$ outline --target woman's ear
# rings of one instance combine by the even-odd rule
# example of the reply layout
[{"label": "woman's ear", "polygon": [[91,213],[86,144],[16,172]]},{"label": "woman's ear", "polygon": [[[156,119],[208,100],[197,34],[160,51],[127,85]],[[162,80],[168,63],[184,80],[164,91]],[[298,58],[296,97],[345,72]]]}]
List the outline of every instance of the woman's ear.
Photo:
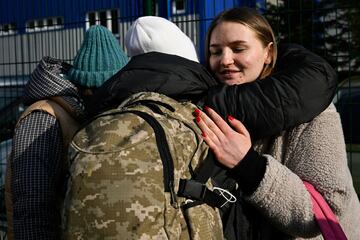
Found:
[{"label": "woman's ear", "polygon": [[264,63],[267,64],[268,64],[272,63],[273,59],[273,42],[270,42],[266,47],[266,54]]}]

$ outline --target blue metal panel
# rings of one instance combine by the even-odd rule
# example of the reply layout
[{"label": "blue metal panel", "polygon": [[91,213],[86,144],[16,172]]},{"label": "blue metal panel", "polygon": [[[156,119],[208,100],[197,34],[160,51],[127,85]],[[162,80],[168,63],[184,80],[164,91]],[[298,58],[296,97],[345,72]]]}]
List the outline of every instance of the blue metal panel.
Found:
[{"label": "blue metal panel", "polygon": [[[104,9],[119,9],[121,18],[125,21],[131,21],[143,14],[144,10],[143,1],[121,0],[79,0],[75,1],[71,0],[34,0],[30,1],[26,0],[14,0],[12,1],[0,1],[0,24],[15,23],[18,29],[18,33],[25,33],[25,25],[27,21],[32,20],[40,19],[48,17],[55,17],[59,16],[64,18],[64,28],[71,28],[84,27],[85,14],[92,11],[98,11]],[[243,6],[256,7],[261,9],[265,7],[266,0],[197,0],[188,0],[186,3],[186,10],[185,14],[199,13],[200,17],[200,28],[199,37],[201,45],[200,48],[200,58],[203,62],[204,52],[204,45],[206,33],[212,19],[218,14],[225,9],[237,6]],[[172,15],[172,4],[173,0],[158,0],[159,16],[169,19]]]},{"label": "blue metal panel", "polygon": [[167,15],[166,15],[168,19],[171,15],[172,17],[172,0],[167,0],[166,6],[167,8]]},{"label": "blue metal panel", "polygon": [[69,28],[80,27],[84,25],[85,16],[88,12],[101,10],[104,9],[120,9],[120,16],[124,18],[131,17],[136,17],[143,14],[143,1],[139,0],[135,1],[131,0],[104,0],[100,1],[96,0],[80,0],[76,1],[70,0],[34,0],[30,1],[26,0],[13,0],[11,1],[0,1],[0,24],[15,23],[18,29],[18,33],[25,33],[25,26],[27,21],[59,16],[64,18],[64,25]]},{"label": "blue metal panel", "polygon": [[199,1],[191,0],[186,1],[187,5],[186,6],[186,13],[184,14],[194,14],[198,12],[199,10]]},{"label": "blue metal panel", "polygon": [[158,0],[158,16],[160,16],[164,18],[168,18],[167,19],[171,16],[169,13],[169,9],[168,5],[171,4],[171,0]]},{"label": "blue metal panel", "polygon": [[0,1],[0,24],[6,24],[15,23],[19,32],[21,32],[24,28],[24,20],[23,22],[25,11],[22,9],[27,8],[29,11],[29,3],[25,4],[24,5],[22,0],[15,0],[11,1]]},{"label": "blue metal panel", "polygon": [[204,63],[205,51],[204,47],[205,45],[206,33],[209,26],[211,22],[214,17],[225,9],[231,8],[236,6],[239,4],[238,1],[230,0],[217,1],[215,0],[205,0],[201,1],[198,2],[200,2],[199,7],[200,19],[203,19],[200,23],[200,30],[199,35],[200,43],[199,54],[200,62]]},{"label": "blue metal panel", "polygon": [[0,9],[0,24],[5,24],[10,23],[10,19],[9,18],[10,14],[8,10],[9,9],[11,8],[11,10],[14,3],[13,1],[0,1],[1,2]]}]

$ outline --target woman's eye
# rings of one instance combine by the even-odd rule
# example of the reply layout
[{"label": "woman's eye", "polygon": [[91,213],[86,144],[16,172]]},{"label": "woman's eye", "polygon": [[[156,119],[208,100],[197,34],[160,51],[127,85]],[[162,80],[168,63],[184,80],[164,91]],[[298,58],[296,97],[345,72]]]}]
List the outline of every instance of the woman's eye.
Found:
[{"label": "woman's eye", "polygon": [[241,52],[245,50],[244,48],[235,48],[234,47],[233,52],[237,53]]},{"label": "woman's eye", "polygon": [[212,50],[211,52],[210,50],[210,55],[220,55],[221,53],[221,51],[219,50]]}]

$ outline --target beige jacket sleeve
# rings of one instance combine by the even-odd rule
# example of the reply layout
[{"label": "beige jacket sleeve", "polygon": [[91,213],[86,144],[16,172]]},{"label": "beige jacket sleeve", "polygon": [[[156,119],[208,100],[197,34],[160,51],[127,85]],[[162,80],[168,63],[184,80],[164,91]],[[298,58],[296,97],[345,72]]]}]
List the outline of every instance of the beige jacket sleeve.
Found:
[{"label": "beige jacket sleeve", "polygon": [[265,155],[268,161],[265,175],[258,188],[247,200],[254,205],[273,223],[282,231],[296,237],[319,237],[315,239],[321,239],[319,230],[313,216],[312,207],[310,196],[302,182],[302,179],[312,183],[317,190],[322,194],[339,219],[349,239],[360,239],[360,216],[360,204],[354,189],[350,172],[348,168],[343,134],[340,119],[332,103],[325,111],[308,123],[302,124],[278,138],[274,142],[271,155]]}]

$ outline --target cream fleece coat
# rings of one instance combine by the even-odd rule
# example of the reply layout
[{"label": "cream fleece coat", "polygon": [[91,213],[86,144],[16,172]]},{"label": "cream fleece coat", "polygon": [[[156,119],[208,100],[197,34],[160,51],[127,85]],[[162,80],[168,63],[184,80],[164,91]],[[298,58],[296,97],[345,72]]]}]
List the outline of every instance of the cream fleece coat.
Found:
[{"label": "cream fleece coat", "polygon": [[308,238],[313,239],[323,239],[320,233],[314,218],[310,196],[302,182],[302,179],[311,183],[323,196],[337,216],[349,240],[360,240],[360,203],[353,186],[351,175],[348,167],[343,133],[339,116],[333,103],[328,108],[311,121],[300,125],[289,131],[285,131],[278,138],[263,140],[255,144],[255,149],[266,156],[268,161],[264,177],[258,188],[247,200],[261,211],[269,221],[282,231],[294,237],[292,239]]}]

